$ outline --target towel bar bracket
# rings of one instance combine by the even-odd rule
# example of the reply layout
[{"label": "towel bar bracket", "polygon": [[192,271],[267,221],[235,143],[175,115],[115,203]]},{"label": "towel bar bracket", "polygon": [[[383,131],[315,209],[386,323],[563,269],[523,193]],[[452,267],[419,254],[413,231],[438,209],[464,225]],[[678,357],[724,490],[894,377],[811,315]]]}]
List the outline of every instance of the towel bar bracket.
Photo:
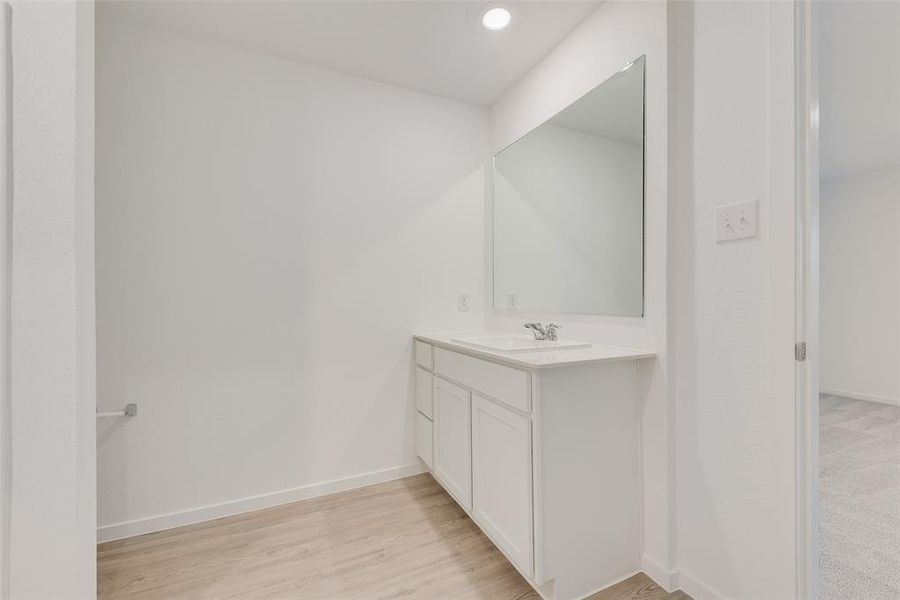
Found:
[{"label": "towel bar bracket", "polygon": [[117,411],[101,412],[97,412],[97,417],[99,418],[120,417],[124,416],[129,417],[133,417],[137,415],[137,403],[130,403],[126,405],[125,410]]}]

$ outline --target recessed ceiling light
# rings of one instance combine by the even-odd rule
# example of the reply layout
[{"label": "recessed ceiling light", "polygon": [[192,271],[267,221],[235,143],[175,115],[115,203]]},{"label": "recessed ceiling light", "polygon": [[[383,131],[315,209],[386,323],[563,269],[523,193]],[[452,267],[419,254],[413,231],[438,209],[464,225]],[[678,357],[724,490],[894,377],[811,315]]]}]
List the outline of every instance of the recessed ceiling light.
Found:
[{"label": "recessed ceiling light", "polygon": [[482,23],[485,28],[491,31],[499,31],[504,29],[511,23],[512,15],[508,9],[501,7],[494,7],[487,10],[482,17]]}]

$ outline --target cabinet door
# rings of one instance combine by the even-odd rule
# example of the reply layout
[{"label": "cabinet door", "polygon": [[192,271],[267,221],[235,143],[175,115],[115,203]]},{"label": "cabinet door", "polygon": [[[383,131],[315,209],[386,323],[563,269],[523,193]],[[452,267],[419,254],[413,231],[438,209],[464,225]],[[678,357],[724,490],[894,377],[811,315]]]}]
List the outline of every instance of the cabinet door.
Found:
[{"label": "cabinet door", "polygon": [[471,441],[470,392],[435,376],[433,398],[434,436],[433,471],[436,478],[465,510],[471,510]]},{"label": "cabinet door", "polygon": [[486,533],[525,574],[530,576],[533,572],[531,423],[531,419],[473,393],[472,401],[473,475],[473,517]]}]

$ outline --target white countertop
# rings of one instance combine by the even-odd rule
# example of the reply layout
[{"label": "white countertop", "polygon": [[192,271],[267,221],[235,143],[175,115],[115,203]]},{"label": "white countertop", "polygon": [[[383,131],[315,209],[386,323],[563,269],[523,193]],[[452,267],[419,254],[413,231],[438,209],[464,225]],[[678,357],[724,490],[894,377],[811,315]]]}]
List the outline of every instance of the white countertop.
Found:
[{"label": "white countertop", "polygon": [[519,368],[534,369],[591,364],[627,360],[635,360],[655,358],[657,354],[653,351],[594,344],[585,348],[507,352],[472,346],[462,342],[455,341],[455,338],[497,335],[508,335],[503,333],[478,331],[426,333],[413,334],[415,339],[468,355],[487,359]]}]

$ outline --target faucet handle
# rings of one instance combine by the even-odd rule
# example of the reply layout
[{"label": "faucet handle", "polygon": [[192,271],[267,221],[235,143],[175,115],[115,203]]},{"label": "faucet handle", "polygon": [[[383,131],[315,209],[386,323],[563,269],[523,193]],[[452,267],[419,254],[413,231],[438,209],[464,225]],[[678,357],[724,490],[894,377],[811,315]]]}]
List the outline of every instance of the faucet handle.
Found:
[{"label": "faucet handle", "polygon": [[557,341],[558,339],[557,331],[563,326],[553,323],[549,323],[546,327],[546,335],[548,340],[553,341]]},{"label": "faucet handle", "polygon": [[534,335],[535,339],[539,340],[543,339],[546,334],[545,328],[543,326],[540,322],[533,322],[531,323],[527,323],[523,325],[527,329],[531,330]]}]

